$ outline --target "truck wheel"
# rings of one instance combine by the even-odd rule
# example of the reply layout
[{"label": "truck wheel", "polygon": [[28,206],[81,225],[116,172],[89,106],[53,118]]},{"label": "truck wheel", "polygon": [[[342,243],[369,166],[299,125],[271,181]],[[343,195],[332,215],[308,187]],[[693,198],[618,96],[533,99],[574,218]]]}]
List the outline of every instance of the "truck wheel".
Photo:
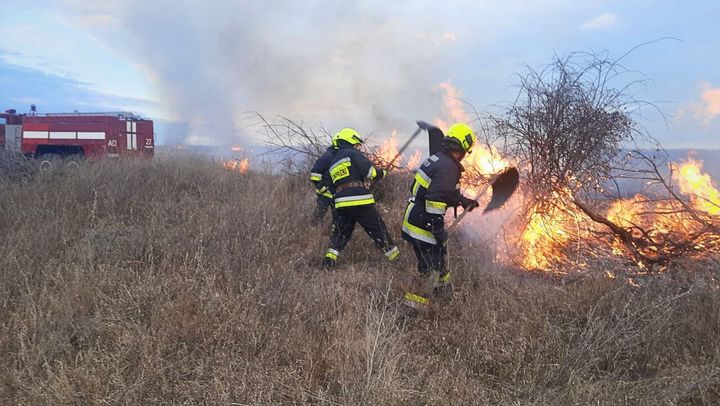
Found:
[{"label": "truck wheel", "polygon": [[59,156],[55,154],[45,154],[39,157],[40,161],[39,167],[41,172],[45,173],[57,168],[61,160]]},{"label": "truck wheel", "polygon": [[76,170],[74,169],[79,169],[80,165],[80,163],[82,160],[82,156],[80,155],[69,155],[71,156],[67,156],[64,160],[64,167],[67,169]]}]

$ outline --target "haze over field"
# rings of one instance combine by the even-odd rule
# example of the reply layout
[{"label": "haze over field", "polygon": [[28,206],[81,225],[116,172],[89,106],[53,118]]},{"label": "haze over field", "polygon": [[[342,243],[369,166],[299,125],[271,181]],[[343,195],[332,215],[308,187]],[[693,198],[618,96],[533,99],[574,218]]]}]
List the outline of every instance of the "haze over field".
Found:
[{"label": "haze over field", "polygon": [[442,96],[453,93],[482,110],[513,100],[515,73],[523,70],[523,61],[537,68],[550,61],[553,53],[607,49],[616,58],[634,46],[664,37],[675,37],[636,50],[623,61],[628,68],[645,73],[653,81],[640,98],[656,102],[670,116],[667,125],[656,112],[647,111],[645,125],[668,148],[719,148],[720,82],[717,49],[720,37],[713,17],[720,13],[717,1],[698,1],[691,8],[681,1],[592,1],[579,3],[567,0],[528,1],[455,1],[439,4],[424,2],[389,4],[368,1],[336,2],[321,0],[308,2],[278,1],[271,4],[228,0],[214,2],[209,7],[205,2],[49,0],[30,3],[8,0],[13,19],[5,18],[0,26],[0,82],[3,88],[3,107],[25,111],[34,102],[41,112],[59,111],[134,110],[157,120],[159,143],[228,144],[258,142],[256,122],[248,112],[258,111],[269,117],[279,114],[332,130],[342,126],[354,126],[364,133],[388,134],[394,129],[408,134],[417,118],[447,117]]}]

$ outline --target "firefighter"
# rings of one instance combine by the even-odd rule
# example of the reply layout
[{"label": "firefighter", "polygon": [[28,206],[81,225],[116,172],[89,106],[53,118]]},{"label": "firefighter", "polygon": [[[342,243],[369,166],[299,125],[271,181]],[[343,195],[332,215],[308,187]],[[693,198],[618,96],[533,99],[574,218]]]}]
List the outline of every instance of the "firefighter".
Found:
[{"label": "firefighter", "polygon": [[386,226],[376,208],[374,197],[365,184],[366,180],[382,179],[386,174],[385,170],[374,167],[367,157],[360,152],[359,148],[363,141],[358,132],[350,128],[344,128],[335,135],[335,143],[338,149],[335,155],[329,170],[330,177],[335,189],[334,201],[336,213],[335,224],[330,239],[330,246],[323,257],[323,269],[333,269],[339,256],[351,237],[356,222],[360,224],[374,242],[376,246],[382,250],[387,258],[392,261],[398,257],[400,251],[394,244]]},{"label": "firefighter", "polygon": [[316,161],[311,169],[310,180],[314,184],[317,197],[316,204],[312,218],[312,224],[316,225],[320,223],[330,207],[332,214],[334,224],[335,210],[333,206],[333,198],[334,186],[330,178],[328,170],[338,149],[335,137],[333,137],[332,144]]},{"label": "firefighter", "polygon": [[415,173],[411,188],[412,195],[405,210],[402,228],[402,237],[411,244],[417,257],[419,278],[416,278],[404,295],[405,303],[416,308],[428,305],[430,294],[448,298],[452,296],[452,286],[449,272],[446,266],[447,244],[448,235],[445,229],[444,219],[447,208],[461,206],[466,210],[471,211],[480,205],[477,201],[461,195],[459,180],[464,169],[460,162],[466,154],[471,153],[476,140],[473,130],[465,123],[458,123],[451,126],[443,140],[442,149],[425,160]]}]

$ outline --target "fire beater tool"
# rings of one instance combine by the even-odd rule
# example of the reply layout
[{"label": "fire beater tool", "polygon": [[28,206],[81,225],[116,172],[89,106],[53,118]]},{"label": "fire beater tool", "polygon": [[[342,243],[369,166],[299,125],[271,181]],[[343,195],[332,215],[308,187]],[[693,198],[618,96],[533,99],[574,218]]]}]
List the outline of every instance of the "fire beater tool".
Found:
[{"label": "fire beater tool", "polygon": [[[436,128],[426,122],[419,120],[415,123],[419,126],[415,131],[399,150],[397,154],[393,158],[386,166],[386,170],[390,170],[395,161],[399,158],[408,147],[413,140],[419,135],[421,131],[426,130],[431,131],[431,129]],[[376,184],[376,180],[373,180],[370,185],[370,189],[373,190]]]},{"label": "fire beater tool", "polygon": [[[519,183],[519,173],[517,169],[513,167],[509,167],[493,176],[489,183],[482,190],[478,196],[479,199],[490,188],[492,191],[492,197],[490,201],[483,211],[483,214],[501,207],[513,194]],[[455,228],[457,225],[469,211],[463,211],[453,222],[447,229],[448,232]]]},{"label": "fire beater tool", "polygon": [[419,120],[415,122],[417,123],[418,127],[415,131],[400,149],[394,157],[386,166],[387,169],[390,169],[396,160],[400,157],[410,144],[419,134],[422,130],[426,130],[430,131],[430,129],[435,127],[423,121]]}]

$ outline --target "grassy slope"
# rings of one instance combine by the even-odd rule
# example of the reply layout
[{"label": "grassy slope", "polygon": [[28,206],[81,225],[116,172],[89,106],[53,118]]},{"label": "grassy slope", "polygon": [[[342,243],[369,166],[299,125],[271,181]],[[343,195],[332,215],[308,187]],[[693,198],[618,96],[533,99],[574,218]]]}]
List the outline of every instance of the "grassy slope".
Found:
[{"label": "grassy slope", "polygon": [[[720,298],[717,287],[718,262],[647,282],[637,289],[619,280],[583,278],[568,284],[495,266],[482,251],[460,257],[459,241],[452,241],[451,262],[459,289],[455,301],[418,318],[403,318],[392,304],[397,295],[390,281],[414,271],[413,252],[401,241],[402,259],[390,267],[359,228],[337,273],[321,273],[316,268],[327,241],[327,227],[309,228],[306,217],[313,205],[312,191],[304,177],[243,176],[188,159],[176,161],[94,163],[78,171],[10,180],[0,174],[0,381],[0,404],[162,403],[319,404],[532,404],[636,404],[717,403],[720,399]],[[408,180],[390,177],[382,210],[396,238]]]}]

